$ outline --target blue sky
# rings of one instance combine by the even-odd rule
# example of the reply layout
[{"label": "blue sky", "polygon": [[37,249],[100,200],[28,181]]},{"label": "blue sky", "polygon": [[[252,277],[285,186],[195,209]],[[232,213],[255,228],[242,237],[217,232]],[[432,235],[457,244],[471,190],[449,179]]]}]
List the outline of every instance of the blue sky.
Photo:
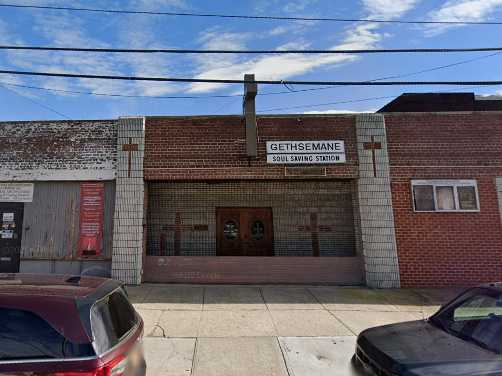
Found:
[{"label": "blue sky", "polygon": [[[271,21],[109,14],[0,8],[0,44],[128,48],[315,49],[346,48],[408,48],[501,46],[502,26],[426,26],[389,24]],[[0,68],[8,69],[97,74],[219,78],[241,79],[244,73],[255,73],[258,79],[336,80],[369,80],[392,75],[406,74],[487,55],[483,53],[403,55],[280,55],[276,56],[232,55],[186,55],[93,54],[5,51],[0,53]],[[124,82],[79,79],[33,78],[0,75],[0,120],[63,119],[61,115],[50,111],[47,106],[72,119],[95,119],[134,115],[238,114],[241,110],[240,86],[225,85]],[[485,21],[502,19],[502,0],[258,0],[252,1],[220,0],[216,1],[188,0],[17,0],[17,4],[29,4],[137,10],[200,12],[317,17],[351,17],[364,18]],[[264,113],[282,113],[372,111],[387,103],[390,99],[342,103],[365,98],[398,95],[402,92],[425,91],[452,91],[454,87],[341,87],[298,93],[259,96],[257,100],[257,111]],[[404,78],[411,80],[502,80],[502,54],[473,62]],[[184,95],[207,97],[213,95],[236,95],[229,98],[176,99],[124,98],[70,94],[20,88],[11,84],[34,86],[74,91],[153,96]],[[483,95],[502,93],[502,87],[478,88],[471,90]],[[288,91],[282,87],[261,86],[260,93]],[[458,90],[471,91],[463,86]]]}]

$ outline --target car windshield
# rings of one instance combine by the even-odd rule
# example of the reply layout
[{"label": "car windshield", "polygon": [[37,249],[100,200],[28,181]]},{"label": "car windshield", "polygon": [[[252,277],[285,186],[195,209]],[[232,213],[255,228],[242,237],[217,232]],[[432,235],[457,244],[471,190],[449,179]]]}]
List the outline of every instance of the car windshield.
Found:
[{"label": "car windshield", "polygon": [[431,322],[445,331],[462,339],[474,343],[483,348],[499,354],[502,353],[502,318],[502,293],[496,291],[491,289],[480,288],[471,290],[458,298],[451,304],[430,319]]},{"label": "car windshield", "polygon": [[6,308],[0,307],[0,362],[4,361],[34,359],[52,359],[88,356],[93,355],[92,344],[75,344],[69,341],[42,318],[34,313],[25,310]]}]

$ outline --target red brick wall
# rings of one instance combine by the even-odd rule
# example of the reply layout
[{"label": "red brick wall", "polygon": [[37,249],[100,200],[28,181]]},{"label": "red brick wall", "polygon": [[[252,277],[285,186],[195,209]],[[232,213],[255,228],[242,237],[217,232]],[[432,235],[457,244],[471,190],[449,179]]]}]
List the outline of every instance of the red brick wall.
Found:
[{"label": "red brick wall", "polygon": [[144,171],[146,180],[194,180],[227,179],[268,179],[285,178],[285,169],[283,165],[266,164],[266,141],[275,140],[312,140],[337,139],[345,141],[347,163],[343,164],[326,166],[327,177],[354,178],[358,175],[355,127],[355,115],[346,116],[302,116],[299,122],[296,116],[284,117],[258,117],[258,159],[249,161],[246,155],[245,132],[243,118],[238,116],[198,117],[146,118],[146,129]]},{"label": "red brick wall", "polygon": [[[461,285],[471,285],[483,282],[502,280],[502,228],[494,177],[502,175],[502,113],[450,113],[446,114],[386,114],[386,122],[391,170],[392,190],[401,281],[402,287]],[[479,213],[413,213],[410,180],[415,179],[477,179],[481,207]]]}]

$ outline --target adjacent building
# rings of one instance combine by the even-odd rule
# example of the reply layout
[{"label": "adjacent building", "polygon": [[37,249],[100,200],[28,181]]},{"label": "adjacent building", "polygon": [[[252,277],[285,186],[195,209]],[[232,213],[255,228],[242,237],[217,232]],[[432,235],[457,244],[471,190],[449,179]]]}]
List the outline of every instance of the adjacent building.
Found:
[{"label": "adjacent building", "polygon": [[256,116],[253,111],[254,92],[252,87],[246,90],[244,116],[129,117],[106,121],[0,123],[0,218],[3,222],[0,243],[0,271],[77,272],[97,267],[128,283],[155,282],[200,283],[316,283],[350,285],[363,284],[379,288],[423,286],[468,285],[502,279],[502,101],[495,98],[481,100],[469,93],[439,94],[404,94],[374,114]]},{"label": "adjacent building", "polygon": [[0,272],[10,272],[14,271],[64,273],[80,274],[85,269],[93,267],[109,270],[112,256],[113,217],[114,213],[117,139],[117,121],[94,121],[0,122]]}]

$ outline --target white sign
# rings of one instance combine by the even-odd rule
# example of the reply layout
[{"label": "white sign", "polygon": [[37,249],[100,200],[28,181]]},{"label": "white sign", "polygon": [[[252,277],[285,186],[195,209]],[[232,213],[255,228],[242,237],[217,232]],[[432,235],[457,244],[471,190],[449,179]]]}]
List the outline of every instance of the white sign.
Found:
[{"label": "white sign", "polygon": [[3,239],[13,239],[13,230],[3,230],[1,231],[0,232],[1,236],[0,238]]},{"label": "white sign", "polygon": [[33,200],[34,183],[0,183],[0,202],[32,202]]},{"label": "white sign", "polygon": [[9,213],[5,212],[2,217],[4,223],[5,222],[14,222],[14,213]]},{"label": "white sign", "polygon": [[274,164],[326,164],[345,163],[346,161],[344,142],[336,140],[327,140],[323,141],[267,141],[267,163]]}]

